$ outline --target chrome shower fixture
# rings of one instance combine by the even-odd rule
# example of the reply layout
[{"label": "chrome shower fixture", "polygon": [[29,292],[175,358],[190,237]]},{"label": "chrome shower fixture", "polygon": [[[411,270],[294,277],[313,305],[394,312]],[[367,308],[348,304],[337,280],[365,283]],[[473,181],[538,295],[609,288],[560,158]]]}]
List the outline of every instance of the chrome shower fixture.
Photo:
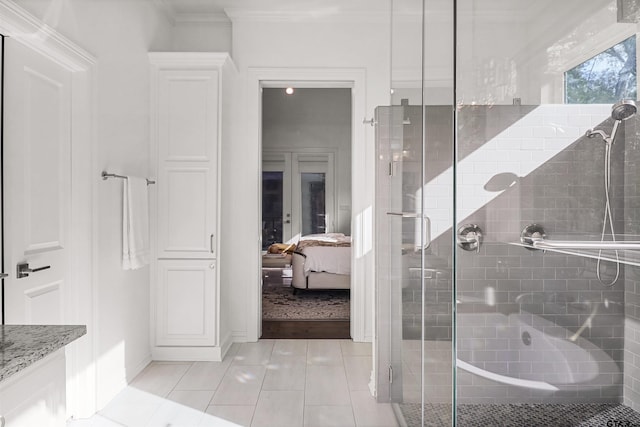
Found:
[{"label": "chrome shower fixture", "polygon": [[635,102],[632,100],[622,100],[612,106],[612,119],[620,121],[625,120],[631,117],[637,112],[637,108]]},{"label": "chrome shower fixture", "polygon": [[627,100],[622,100],[613,105],[611,116],[615,121],[612,130],[611,135],[607,135],[604,131],[591,129],[587,130],[585,135],[590,138],[592,138],[598,135],[603,138],[604,142],[610,144],[614,142],[616,133],[621,122],[628,119],[637,113],[637,107],[634,101],[629,99]]},{"label": "chrome shower fixture", "polygon": [[[621,100],[612,106],[611,118],[615,121],[610,136],[601,130],[595,130],[589,129],[586,133],[587,137],[592,138],[597,135],[601,136],[605,143],[604,168],[604,187],[605,199],[603,223],[601,238],[601,242],[605,243],[605,235],[608,227],[611,233],[611,241],[616,242],[616,236],[614,228],[612,210],[610,200],[611,164],[611,149],[619,126],[624,119],[625,121],[637,113],[637,106],[633,100]],[[611,281],[607,282],[602,278],[601,266],[602,258],[602,250],[599,249],[596,273],[598,279],[605,287],[612,287],[618,280],[620,273],[619,252],[615,249],[616,267],[615,277]]]}]

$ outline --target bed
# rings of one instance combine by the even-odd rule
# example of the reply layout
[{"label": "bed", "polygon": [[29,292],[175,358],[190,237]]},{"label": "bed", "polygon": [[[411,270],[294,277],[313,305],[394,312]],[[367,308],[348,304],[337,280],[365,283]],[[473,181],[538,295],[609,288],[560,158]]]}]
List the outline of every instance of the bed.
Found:
[{"label": "bed", "polygon": [[292,254],[292,286],[295,292],[299,289],[350,289],[351,257],[351,238],[340,233],[329,233],[325,234],[303,236],[298,243]]}]

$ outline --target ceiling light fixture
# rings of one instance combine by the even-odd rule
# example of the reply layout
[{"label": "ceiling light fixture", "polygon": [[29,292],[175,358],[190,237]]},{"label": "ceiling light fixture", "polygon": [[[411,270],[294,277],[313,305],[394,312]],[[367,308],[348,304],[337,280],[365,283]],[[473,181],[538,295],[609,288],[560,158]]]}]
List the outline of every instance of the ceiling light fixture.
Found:
[{"label": "ceiling light fixture", "polygon": [[290,87],[288,87],[289,88],[286,88],[285,92],[287,93],[285,94],[292,95],[294,92],[294,88]]}]

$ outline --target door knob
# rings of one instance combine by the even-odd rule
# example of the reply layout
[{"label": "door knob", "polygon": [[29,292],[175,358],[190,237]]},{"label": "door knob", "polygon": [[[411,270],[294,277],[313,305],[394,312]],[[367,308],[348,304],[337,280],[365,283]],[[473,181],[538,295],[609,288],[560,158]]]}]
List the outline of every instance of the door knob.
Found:
[{"label": "door knob", "polygon": [[24,262],[22,263],[17,264],[17,279],[21,278],[28,277],[30,272],[31,273],[32,273],[51,268],[48,266],[39,267],[34,269],[29,268],[29,264],[26,262]]}]

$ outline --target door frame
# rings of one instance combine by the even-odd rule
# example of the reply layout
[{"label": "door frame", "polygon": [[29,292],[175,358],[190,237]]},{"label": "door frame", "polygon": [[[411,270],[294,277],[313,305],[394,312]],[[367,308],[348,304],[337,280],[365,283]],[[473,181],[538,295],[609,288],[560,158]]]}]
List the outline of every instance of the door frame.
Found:
[{"label": "door frame", "polygon": [[[352,92],[352,136],[351,140],[352,168],[351,174],[352,188],[351,221],[352,246],[351,265],[351,338],[357,342],[370,342],[374,338],[366,331],[371,331],[373,314],[373,304],[366,304],[371,298],[372,289],[368,291],[366,287],[367,277],[374,277],[365,258],[370,241],[370,215],[371,208],[367,203],[365,192],[354,190],[366,188],[370,172],[362,160],[367,154],[365,129],[361,120],[366,116],[366,69],[362,68],[248,68],[248,90],[247,94],[248,108],[247,128],[251,131],[250,143],[258,152],[256,168],[262,171],[262,117],[261,110],[262,98],[261,94],[263,86],[292,84],[299,87],[320,88],[350,88]],[[255,256],[255,282],[250,285],[248,299],[247,341],[257,341],[261,334],[262,311],[261,306],[261,244],[257,241],[246,249]],[[261,204],[261,174],[257,174],[256,188],[255,211],[259,213]],[[255,230],[261,230],[261,215],[257,214],[255,218]]]},{"label": "door frame", "polygon": [[92,123],[95,109],[92,94],[93,71],[97,61],[95,57],[42,22],[13,2],[0,2],[0,33],[19,42],[70,71],[72,76],[71,107],[71,199],[69,209],[70,220],[73,226],[70,230],[67,242],[70,252],[68,294],[65,303],[70,309],[64,321],[70,324],[86,324],[88,333],[84,338],[66,347],[67,389],[67,416],[90,417],[96,410],[96,394],[95,356],[97,352],[97,344],[93,338],[96,322],[95,297],[96,293],[97,273],[93,267],[96,261],[97,247],[95,214],[98,214],[94,197],[96,184],[100,182],[98,174],[92,174],[96,169],[94,128]]}]

